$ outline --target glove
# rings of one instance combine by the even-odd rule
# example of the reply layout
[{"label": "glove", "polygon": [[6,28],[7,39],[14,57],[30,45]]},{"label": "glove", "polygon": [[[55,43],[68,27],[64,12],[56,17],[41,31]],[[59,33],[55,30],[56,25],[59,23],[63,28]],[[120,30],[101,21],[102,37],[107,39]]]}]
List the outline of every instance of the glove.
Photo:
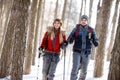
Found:
[{"label": "glove", "polygon": [[93,40],[93,43],[95,47],[97,47],[99,43],[98,40]]},{"label": "glove", "polygon": [[65,41],[61,44],[61,48],[64,49],[67,47],[68,43],[69,42]]},{"label": "glove", "polygon": [[67,47],[68,43],[67,41],[64,41],[63,45],[66,47]]},{"label": "glove", "polygon": [[39,49],[39,51],[43,51],[43,47],[41,46],[37,49]]}]

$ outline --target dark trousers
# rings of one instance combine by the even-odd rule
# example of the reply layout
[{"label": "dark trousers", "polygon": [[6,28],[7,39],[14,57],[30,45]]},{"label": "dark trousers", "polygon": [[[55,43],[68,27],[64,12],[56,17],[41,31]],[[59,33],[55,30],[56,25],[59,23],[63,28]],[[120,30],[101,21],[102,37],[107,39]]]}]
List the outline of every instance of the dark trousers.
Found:
[{"label": "dark trousers", "polygon": [[[79,52],[74,52],[73,55],[73,64],[71,74],[70,80],[77,80],[78,71],[79,71],[79,66],[82,65],[82,66],[79,79],[78,80],[85,80],[87,72],[87,69],[90,57],[90,54],[86,56],[85,51],[82,52],[82,50],[79,54]],[[82,57],[82,62],[80,62],[80,61]]]},{"label": "dark trousers", "polygon": [[58,63],[60,59],[59,56],[60,55],[54,55],[50,53],[46,53],[43,57],[43,67],[42,71],[43,77],[42,75],[42,80],[53,80],[55,71]]}]

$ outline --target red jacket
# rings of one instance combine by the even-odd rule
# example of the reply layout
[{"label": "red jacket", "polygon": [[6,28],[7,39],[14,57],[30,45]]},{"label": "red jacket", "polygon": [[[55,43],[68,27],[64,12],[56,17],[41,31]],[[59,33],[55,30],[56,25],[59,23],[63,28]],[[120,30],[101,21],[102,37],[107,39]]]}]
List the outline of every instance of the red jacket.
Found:
[{"label": "red jacket", "polygon": [[[48,31],[45,33],[43,38],[42,41],[41,45],[46,51],[51,52],[59,53],[60,51],[60,44],[63,42],[66,41],[66,37],[65,34],[61,33],[63,32],[59,30],[60,31],[57,31],[56,35],[56,39],[53,40],[55,40],[53,45],[53,41],[51,37],[52,36],[52,32],[48,32]],[[60,34],[62,34],[62,42],[60,41]],[[54,44],[54,48],[53,46]],[[53,32],[54,34],[54,31]]]}]

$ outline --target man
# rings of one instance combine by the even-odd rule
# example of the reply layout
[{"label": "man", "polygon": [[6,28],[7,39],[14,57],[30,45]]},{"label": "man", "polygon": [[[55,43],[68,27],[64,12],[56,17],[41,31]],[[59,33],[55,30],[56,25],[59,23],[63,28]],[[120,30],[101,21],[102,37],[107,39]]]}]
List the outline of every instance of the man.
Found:
[{"label": "man", "polygon": [[88,16],[86,15],[82,15],[81,18],[80,24],[77,24],[75,28],[74,28],[69,36],[67,41],[69,42],[67,43],[73,43],[74,41],[73,52],[73,64],[71,74],[70,80],[77,80],[77,75],[79,70],[79,66],[82,65],[80,75],[79,80],[85,80],[87,72],[87,68],[90,57],[91,51],[92,42],[97,48],[98,44],[98,40],[95,32],[93,28],[92,28],[87,24],[88,20]]}]

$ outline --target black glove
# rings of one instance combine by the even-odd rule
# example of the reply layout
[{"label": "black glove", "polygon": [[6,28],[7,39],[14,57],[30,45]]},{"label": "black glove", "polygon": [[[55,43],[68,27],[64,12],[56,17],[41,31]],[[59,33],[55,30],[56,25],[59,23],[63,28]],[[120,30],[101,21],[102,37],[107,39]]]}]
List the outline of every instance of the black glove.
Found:
[{"label": "black glove", "polygon": [[99,43],[98,40],[98,39],[94,40],[93,39],[93,43],[95,47],[97,47]]},{"label": "black glove", "polygon": [[63,45],[66,47],[67,47],[68,43],[67,41],[64,41]]},{"label": "black glove", "polygon": [[37,49],[39,49],[39,51],[43,51],[43,47],[41,46]]},{"label": "black glove", "polygon": [[63,49],[67,47],[68,43],[69,42],[65,41],[61,44],[61,48]]}]

